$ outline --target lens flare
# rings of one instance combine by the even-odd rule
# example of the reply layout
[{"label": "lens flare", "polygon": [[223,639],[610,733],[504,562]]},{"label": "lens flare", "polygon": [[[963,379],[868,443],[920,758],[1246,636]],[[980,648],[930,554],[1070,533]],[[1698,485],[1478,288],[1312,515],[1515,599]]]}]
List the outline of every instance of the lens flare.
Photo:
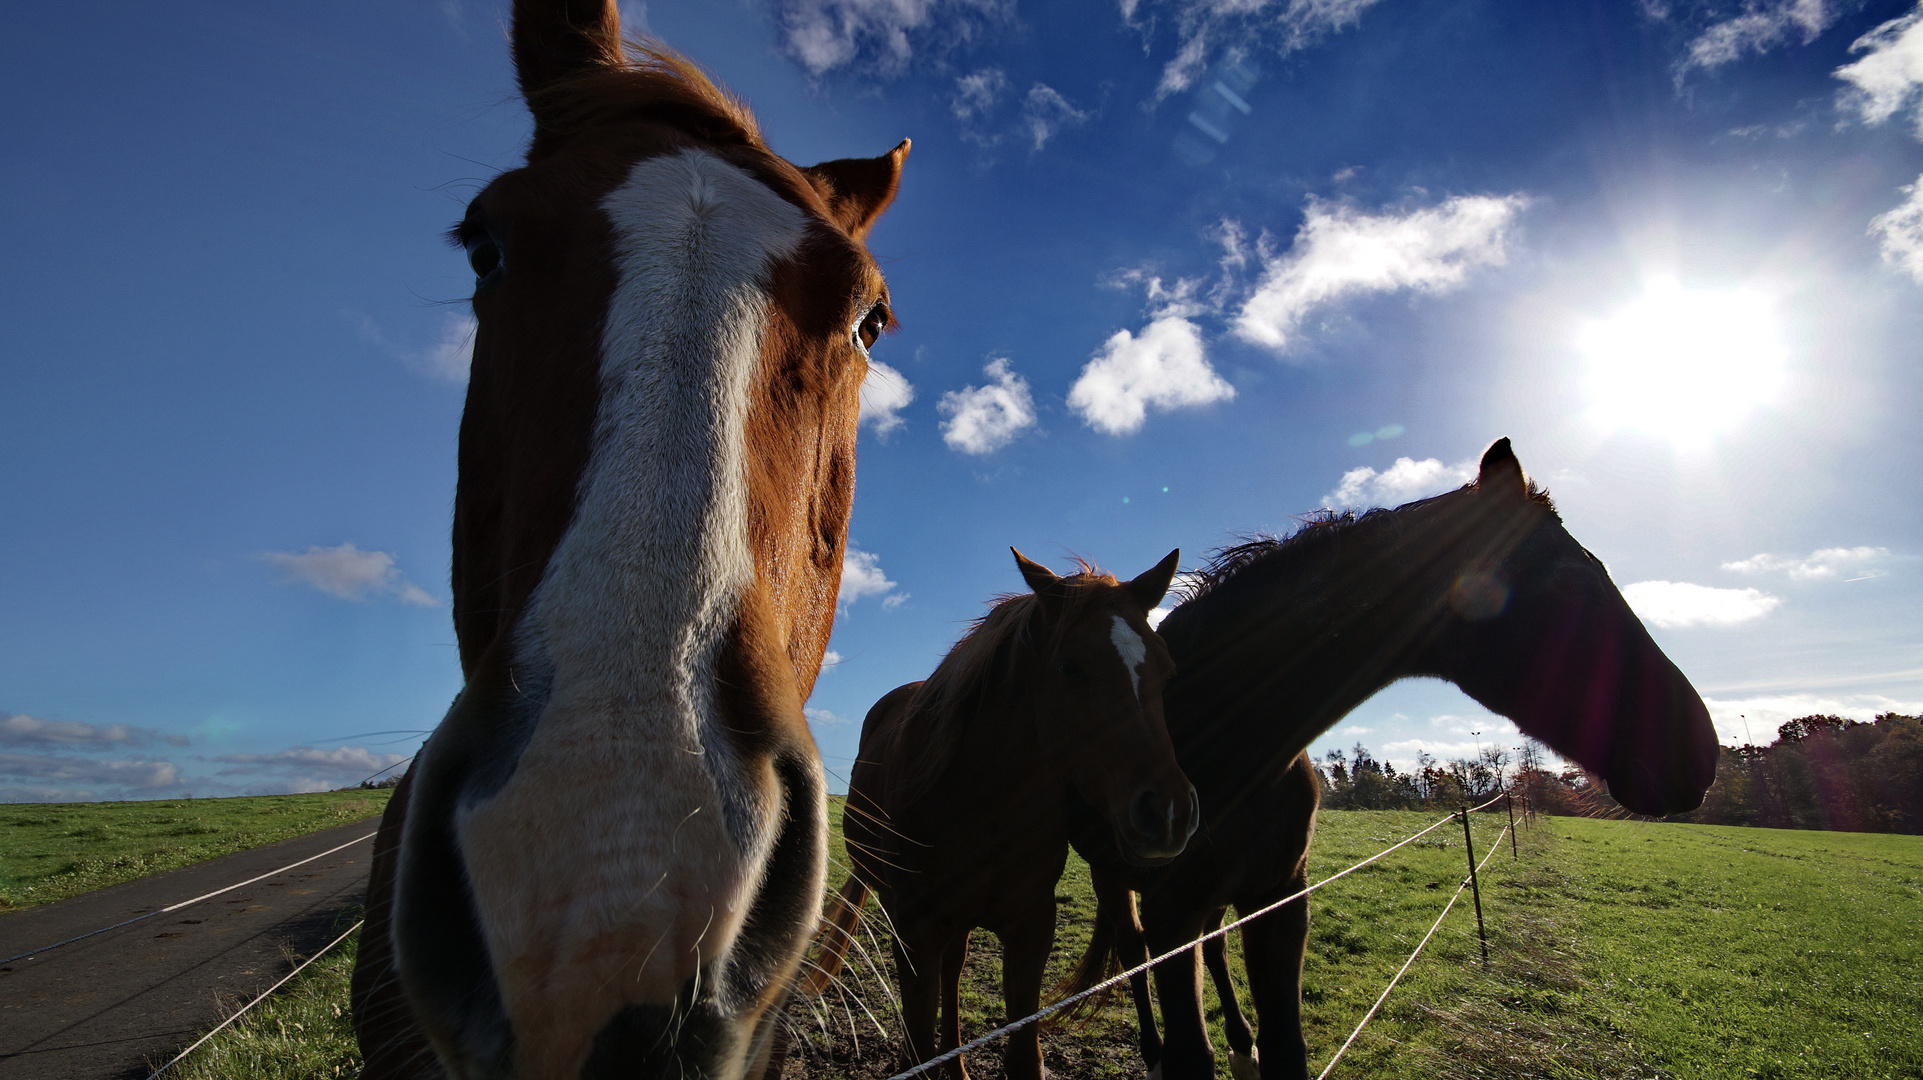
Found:
[{"label": "lens flare", "polygon": [[1586,388],[1595,422],[1608,429],[1631,428],[1685,442],[1699,441],[1730,427],[1760,406],[1774,402],[1783,387],[1789,354],[1776,305],[1768,295],[1752,289],[1688,290],[1672,278],[1648,281],[1641,296],[1607,317],[1587,323],[1578,332],[1577,345],[1586,358]]}]

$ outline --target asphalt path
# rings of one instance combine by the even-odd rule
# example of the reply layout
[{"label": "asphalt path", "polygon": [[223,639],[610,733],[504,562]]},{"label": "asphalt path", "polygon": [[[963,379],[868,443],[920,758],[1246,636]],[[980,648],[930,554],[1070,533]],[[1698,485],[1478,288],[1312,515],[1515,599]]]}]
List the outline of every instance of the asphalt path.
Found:
[{"label": "asphalt path", "polygon": [[[141,1080],[206,1030],[292,969],[288,956],[307,957],[345,930],[365,895],[372,839],[195,905],[0,966],[0,1080]],[[0,914],[0,958],[38,948],[208,893],[328,850],[376,830],[378,816],[13,913]]]}]

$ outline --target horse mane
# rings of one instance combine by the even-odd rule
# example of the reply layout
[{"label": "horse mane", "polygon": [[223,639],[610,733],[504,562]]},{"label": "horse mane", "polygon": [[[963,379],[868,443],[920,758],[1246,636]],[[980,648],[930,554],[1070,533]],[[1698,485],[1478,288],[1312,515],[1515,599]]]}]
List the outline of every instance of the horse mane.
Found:
[{"label": "horse mane", "polygon": [[527,95],[528,103],[537,120],[534,145],[530,150],[531,161],[552,141],[585,129],[648,120],[674,128],[703,143],[749,147],[767,152],[756,118],[745,103],[712,80],[697,64],[660,41],[634,36],[623,42],[623,63],[592,67]]},{"label": "horse mane", "polygon": [[[961,746],[962,737],[974,716],[1011,684],[1014,666],[1010,661],[1015,651],[1033,648],[1043,605],[1038,593],[1001,594],[990,601],[990,610],[975,620],[913,696],[895,729],[895,739],[913,739],[899,780],[900,790],[911,795],[924,790],[938,780]],[[1078,572],[1061,578],[1055,587],[1063,591],[1050,640],[1039,644],[1052,652],[1063,630],[1077,622],[1101,588],[1120,585],[1117,579],[1077,557]]]},{"label": "horse mane", "polygon": [[[1207,565],[1184,576],[1177,586],[1183,604],[1200,599],[1251,567],[1288,554],[1292,556],[1325,549],[1351,530],[1360,527],[1365,528],[1389,519],[1405,509],[1474,488],[1476,484],[1472,481],[1453,492],[1407,503],[1394,508],[1373,508],[1359,514],[1352,510],[1322,509],[1300,516],[1298,527],[1287,536],[1257,533],[1245,535],[1236,543],[1213,551]],[[1548,492],[1532,479],[1527,481],[1527,500],[1555,514],[1554,503]]]}]

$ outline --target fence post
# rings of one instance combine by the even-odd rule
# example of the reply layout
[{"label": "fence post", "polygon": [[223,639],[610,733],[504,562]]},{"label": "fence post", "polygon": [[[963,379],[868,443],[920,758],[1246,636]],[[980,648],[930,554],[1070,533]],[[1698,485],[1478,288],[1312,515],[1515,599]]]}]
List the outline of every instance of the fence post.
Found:
[{"label": "fence post", "polygon": [[1513,796],[1505,792],[1505,806],[1508,813],[1509,832],[1512,843],[1512,859],[1519,859],[1519,855],[1516,836],[1515,821],[1513,809]]},{"label": "fence post", "polygon": [[1488,951],[1482,911],[1480,901],[1475,858],[1467,807],[1459,811],[1465,834],[1465,845],[1467,852],[1470,872],[1469,876],[1475,908],[1482,955],[1485,965],[1488,960]]}]

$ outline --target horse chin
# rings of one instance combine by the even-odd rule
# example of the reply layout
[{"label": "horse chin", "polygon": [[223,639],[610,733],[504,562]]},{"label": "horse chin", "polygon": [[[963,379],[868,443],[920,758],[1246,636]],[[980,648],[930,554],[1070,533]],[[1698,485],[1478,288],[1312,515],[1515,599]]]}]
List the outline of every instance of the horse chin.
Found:
[{"label": "horse chin", "polygon": [[1691,811],[1702,805],[1708,785],[1700,787],[1692,783],[1682,787],[1664,783],[1662,777],[1646,763],[1633,762],[1607,775],[1611,796],[1618,804],[1636,814],[1653,817],[1659,817]]},{"label": "horse chin", "polygon": [[1118,827],[1113,827],[1113,833],[1116,847],[1124,861],[1133,867],[1148,868],[1164,867],[1178,858],[1184,849],[1180,846],[1171,851],[1165,850],[1146,850],[1128,838],[1127,832]]}]

